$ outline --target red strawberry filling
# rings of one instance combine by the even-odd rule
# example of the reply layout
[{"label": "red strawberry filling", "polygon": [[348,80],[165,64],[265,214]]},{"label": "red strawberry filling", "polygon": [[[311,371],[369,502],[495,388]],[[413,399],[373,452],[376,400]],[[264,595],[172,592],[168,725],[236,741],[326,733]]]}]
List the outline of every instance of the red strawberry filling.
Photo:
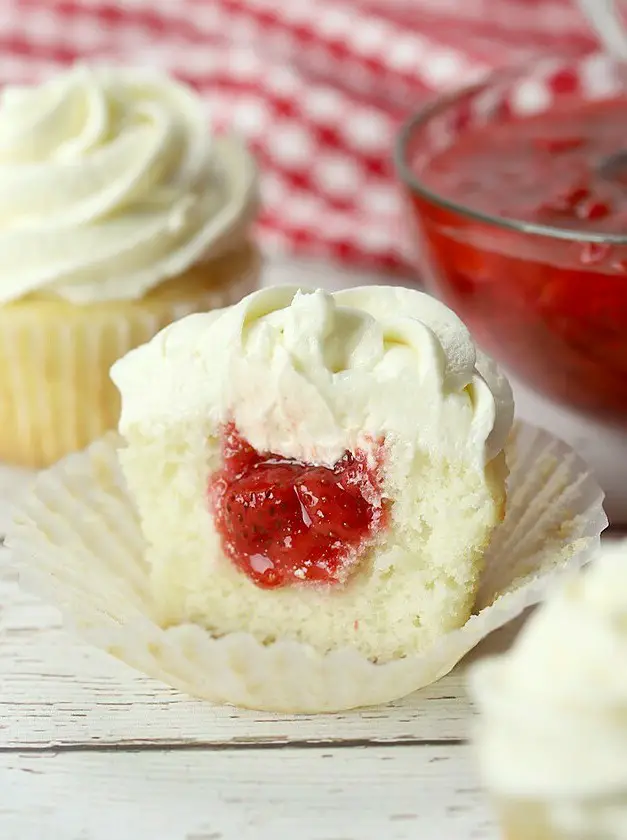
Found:
[{"label": "red strawberry filling", "polygon": [[270,453],[259,453],[239,435],[234,425],[230,423],[224,430],[222,441],[223,468],[209,480],[209,498],[226,556],[260,588],[274,588],[296,583],[331,584],[343,583],[361,559],[370,542],[386,523],[386,507],[380,488],[382,446],[377,447],[374,467],[368,464],[367,453],[359,450],[353,453],[347,451],[332,468],[305,463]]}]

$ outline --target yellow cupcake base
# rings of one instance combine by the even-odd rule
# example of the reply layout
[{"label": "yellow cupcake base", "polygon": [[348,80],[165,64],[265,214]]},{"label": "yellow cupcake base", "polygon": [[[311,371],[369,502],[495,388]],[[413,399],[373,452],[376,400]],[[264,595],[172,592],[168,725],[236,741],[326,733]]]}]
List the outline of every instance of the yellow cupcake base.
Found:
[{"label": "yellow cupcake base", "polygon": [[623,830],[626,818],[625,811],[624,796],[613,796],[609,794],[605,799],[601,797],[585,800],[564,800],[508,799],[501,798],[496,802],[503,830],[504,840],[617,840],[625,837]]},{"label": "yellow cupcake base", "polygon": [[499,809],[505,840],[569,840],[561,834],[558,834],[551,825],[546,807],[536,802],[527,802],[515,803],[501,803]]},{"label": "yellow cupcake base", "polygon": [[184,274],[164,283],[139,300],[77,306],[58,299],[34,296],[0,308],[0,461],[28,467],[47,466],[67,454],[81,449],[116,425],[119,417],[119,394],[108,376],[111,365],[130,350],[147,341],[169,323],[189,314],[223,307],[236,302],[256,287],[260,265],[259,253],[251,244],[218,259],[197,265]]}]

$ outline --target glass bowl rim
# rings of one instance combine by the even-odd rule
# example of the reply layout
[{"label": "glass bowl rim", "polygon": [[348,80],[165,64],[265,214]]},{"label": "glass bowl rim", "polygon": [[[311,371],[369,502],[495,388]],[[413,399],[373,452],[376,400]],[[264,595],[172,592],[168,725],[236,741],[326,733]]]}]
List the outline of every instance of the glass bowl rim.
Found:
[{"label": "glass bowl rim", "polygon": [[[494,215],[473,208],[445,197],[425,185],[413,171],[408,161],[408,150],[415,131],[428,125],[431,119],[447,110],[467,97],[490,88],[494,84],[501,84],[508,78],[523,78],[524,72],[530,70],[530,64],[493,71],[479,81],[457,88],[451,92],[437,97],[410,115],[403,123],[397,133],[393,153],[395,169],[403,185],[421,198],[471,221],[484,223],[501,229],[553,239],[582,243],[594,243],[612,245],[627,245],[627,234],[622,234],[575,230]],[[544,56],[553,60],[562,59],[564,63],[578,64],[590,58],[588,54],[577,56]],[[531,69],[540,63],[537,56]],[[610,56],[606,56],[609,61],[613,60]]]}]

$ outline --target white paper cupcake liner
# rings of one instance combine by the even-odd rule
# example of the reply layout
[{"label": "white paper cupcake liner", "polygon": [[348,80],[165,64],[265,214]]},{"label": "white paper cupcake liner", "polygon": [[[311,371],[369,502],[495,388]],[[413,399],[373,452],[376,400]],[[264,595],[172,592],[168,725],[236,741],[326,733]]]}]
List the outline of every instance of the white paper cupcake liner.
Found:
[{"label": "white paper cupcake liner", "polygon": [[555,578],[590,561],[599,544],[599,535],[608,523],[602,508],[603,494],[581,460],[568,447],[545,432],[520,424],[512,435],[508,450],[510,470],[507,514],[490,547],[475,612],[465,626],[445,636],[426,653],[376,665],[354,650],[342,649],[324,655],[303,644],[280,640],[266,647],[244,632],[215,638],[195,624],[161,629],[154,617],[143,536],[119,466],[116,452],[121,440],[115,433],[39,475],[33,490],[15,512],[7,541],[23,585],[58,607],[66,620],[84,639],[144,673],[182,691],[212,701],[263,710],[298,713],[330,712],[394,701],[444,676],[484,637],[542,599]]}]

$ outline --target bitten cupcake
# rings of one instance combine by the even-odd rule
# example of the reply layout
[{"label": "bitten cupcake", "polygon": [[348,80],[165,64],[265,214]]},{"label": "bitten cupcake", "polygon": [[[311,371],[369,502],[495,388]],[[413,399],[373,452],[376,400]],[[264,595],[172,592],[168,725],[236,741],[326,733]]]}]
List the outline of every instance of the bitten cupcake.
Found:
[{"label": "bitten cupcake", "polygon": [[190,316],[172,326],[113,366],[112,376],[122,395],[121,429],[127,444],[120,455],[130,491],[137,504],[146,541],[154,601],[163,626],[193,622],[217,636],[244,630],[266,645],[278,639],[306,643],[322,654],[348,646],[373,661],[387,662],[424,651],[445,634],[465,624],[472,610],[487,544],[504,515],[507,471],[503,449],[512,423],[513,405],[509,384],[490,361],[478,354],[465,327],[443,304],[415,290],[371,287],[335,293],[278,288],[258,292],[222,312]]},{"label": "bitten cupcake", "polygon": [[478,641],[540,600],[553,576],[586,563],[599,545],[599,533],[606,525],[601,490],[573,451],[547,433],[521,423],[512,426],[513,401],[507,381],[475,347],[463,323],[442,304],[414,289],[369,287],[335,293],[279,287],[255,293],[230,307],[181,319],[113,365],[112,376],[122,394],[121,428],[40,473],[15,509],[4,540],[22,585],[59,607],[70,627],[98,648],[174,688],[214,702],[287,713],[331,712],[383,703],[402,697],[446,675]]},{"label": "bitten cupcake", "polygon": [[238,138],[228,136],[212,137],[202,102],[192,90],[152,71],[76,67],[36,88],[4,88],[0,102],[0,460],[30,466],[43,466],[83,446],[117,424],[120,400],[107,374],[113,361],[149,339],[167,324],[187,314],[232,304],[254,288],[258,272],[258,254],[248,235],[257,205],[256,165]]},{"label": "bitten cupcake", "polygon": [[476,736],[486,784],[497,802],[507,840],[625,840],[627,836],[627,543],[608,549],[587,572],[569,580],[533,617],[512,650],[507,655],[480,663],[473,672],[471,685],[481,716]]}]

